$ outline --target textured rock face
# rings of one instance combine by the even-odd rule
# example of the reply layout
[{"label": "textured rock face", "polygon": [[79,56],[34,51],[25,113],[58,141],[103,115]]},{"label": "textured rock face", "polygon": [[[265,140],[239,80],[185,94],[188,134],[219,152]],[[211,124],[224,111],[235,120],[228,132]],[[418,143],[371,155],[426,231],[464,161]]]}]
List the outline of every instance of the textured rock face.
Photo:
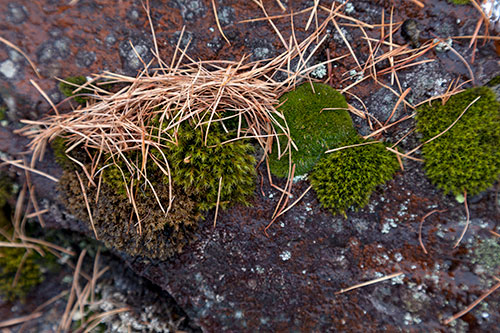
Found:
[{"label": "textured rock face", "polygon": [[[138,272],[169,292],[192,319],[207,331],[301,331],[409,329],[428,330],[448,330],[441,321],[463,309],[489,287],[491,276],[498,273],[491,269],[493,246],[479,246],[489,235],[487,231],[496,227],[499,215],[498,193],[492,189],[470,200],[471,226],[460,246],[452,248],[464,225],[465,217],[463,206],[436,190],[427,180],[419,162],[408,161],[403,172],[376,193],[368,207],[343,219],[320,209],[314,193],[309,192],[302,201],[272,225],[267,238],[264,233],[280,194],[264,180],[251,208],[236,207],[220,213],[215,229],[210,216],[204,223],[195,242],[181,254],[161,263],[123,256],[124,261]],[[68,6],[66,1],[26,1],[0,3],[0,27],[3,37],[18,46],[36,63],[44,79],[38,79],[25,59],[7,46],[0,44],[0,102],[8,106],[6,127],[0,127],[0,151],[12,157],[24,149],[26,141],[12,134],[22,118],[38,119],[50,110],[29,80],[33,78],[56,103],[62,99],[54,77],[85,75],[106,70],[133,74],[152,58],[153,43],[149,26],[140,1],[80,1],[74,6]],[[274,56],[284,48],[267,22],[237,23],[242,20],[264,16],[252,1],[216,1],[220,20],[231,47],[222,39],[216,26],[210,1],[179,1],[150,1],[160,53],[166,61],[170,59],[182,28],[186,26],[181,46],[189,44],[189,55],[196,59],[238,59],[244,54],[252,54],[252,60]],[[432,37],[431,33],[471,35],[474,31],[476,14],[472,7],[453,7],[443,1],[429,4],[422,11],[408,4],[395,10],[395,22],[414,16],[421,26],[423,38]],[[424,64],[401,73],[400,79],[404,89],[412,87],[411,95],[415,103],[445,90],[454,77],[469,74],[464,65],[449,52],[429,55],[437,64]],[[51,210],[44,217],[49,225],[83,231],[85,225],[66,212],[58,201],[54,184],[44,178],[33,176],[42,208]],[[456,331],[471,329],[494,330],[500,319],[498,312],[500,297],[496,292],[455,326]],[[366,84],[353,91],[382,122],[390,115],[397,98],[371,84]],[[483,83],[500,71],[492,44],[479,47],[472,69],[478,83]],[[370,23],[379,23],[382,9],[389,18],[390,1],[355,1],[352,15]],[[343,288],[396,272],[405,273],[397,278],[344,294],[335,294]],[[336,65],[333,77],[334,87],[346,86],[341,75],[354,67],[353,59]],[[360,33],[350,30],[348,38],[361,59],[369,51]],[[332,57],[348,52],[339,35],[332,34],[326,45]],[[387,135],[394,143],[412,129],[413,124],[409,121],[394,127]],[[418,239],[419,223],[425,214],[436,208],[448,211],[428,217],[423,225],[422,235],[428,254],[423,252]],[[61,173],[49,153],[37,167],[57,176]],[[296,33],[300,40],[308,14],[295,17]],[[410,135],[402,140],[402,148],[407,150],[418,145],[416,136]],[[290,34],[290,21],[274,20],[287,39]],[[283,14],[275,1],[265,3],[270,16]],[[308,187],[307,180],[294,185],[294,199]],[[466,43],[453,43],[458,52],[470,55]],[[310,5],[310,1],[293,1],[295,12]],[[366,123],[355,118],[357,125],[366,132]],[[326,59],[325,50],[320,50],[316,59]],[[401,105],[395,118],[408,112]],[[362,109],[353,98],[350,103]],[[396,42],[404,43],[399,35]],[[141,58],[133,51],[130,41]]]}]

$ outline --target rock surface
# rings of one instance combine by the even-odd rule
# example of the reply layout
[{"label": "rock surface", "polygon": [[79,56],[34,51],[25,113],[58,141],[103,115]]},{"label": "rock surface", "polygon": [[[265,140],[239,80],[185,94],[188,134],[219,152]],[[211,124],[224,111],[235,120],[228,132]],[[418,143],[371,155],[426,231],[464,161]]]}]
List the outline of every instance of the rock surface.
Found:
[{"label": "rock surface", "polygon": [[[429,183],[419,162],[406,161],[404,171],[373,195],[371,202],[366,208],[347,217],[334,216],[320,208],[313,192],[309,192],[299,203],[270,227],[268,238],[264,232],[280,196],[264,179],[251,208],[235,207],[220,214],[214,229],[210,216],[204,223],[195,242],[184,253],[165,262],[153,262],[122,255],[124,261],[137,272],[170,293],[195,323],[207,331],[370,331],[389,330],[458,331],[471,330],[492,331],[498,329],[500,293],[494,293],[467,315],[447,326],[442,321],[466,307],[493,284],[491,276],[498,275],[498,243],[488,231],[498,229],[499,215],[498,186],[469,201],[471,225],[459,248],[452,248],[465,223],[464,207],[451,197],[445,196]],[[0,157],[17,158],[28,141],[13,134],[23,118],[36,119],[49,112],[49,107],[29,81],[34,79],[55,103],[62,100],[54,77],[91,74],[107,70],[133,75],[143,65],[128,41],[145,62],[151,60],[153,43],[148,22],[140,1],[78,1],[73,7],[66,1],[25,1],[0,3],[0,28],[3,37],[19,47],[36,63],[44,79],[38,79],[25,59],[7,46],[0,44],[0,101],[7,106],[7,127],[0,127]],[[251,1],[215,1],[224,32],[231,42],[231,47],[221,37],[214,19],[211,1],[151,1],[152,15],[161,56],[168,61],[185,24],[183,46],[190,40],[189,55],[202,59],[238,59],[244,54],[251,54],[253,59],[272,57],[284,49],[267,21],[237,23],[242,20],[264,16],[258,7]],[[472,6],[458,7],[439,0],[428,4],[421,10],[409,1],[394,10],[394,22],[412,18],[419,21],[422,38],[472,35],[478,15]],[[451,51],[427,54],[437,63],[420,65],[400,73],[402,88],[410,87],[414,103],[444,92],[454,77],[470,75],[467,68]],[[84,225],[65,212],[58,202],[54,184],[45,178],[32,176],[42,207],[51,211],[43,217],[53,227],[84,231]],[[392,94],[371,84],[364,84],[351,91],[366,103],[367,108],[384,122],[397,102]],[[475,62],[470,67],[480,85],[500,72],[497,56],[491,42],[478,45]],[[391,1],[355,1],[350,8],[351,15],[369,23],[379,24],[383,10],[388,21]],[[356,63],[350,59],[335,65],[332,81],[335,88],[345,87],[353,81],[341,82]],[[397,272],[405,273],[396,278],[337,295],[342,288]],[[392,128],[386,136],[394,142],[410,131],[414,124],[410,120]],[[334,57],[348,52],[340,37],[334,34],[326,46]],[[359,33],[349,28],[350,39],[359,58],[368,51]],[[445,213],[431,215],[423,224],[422,235],[428,254],[423,252],[418,239],[419,225],[424,215],[435,209],[447,209]],[[37,167],[56,176],[61,173],[48,153]],[[305,35],[304,27],[309,15],[302,14],[294,20],[298,38]],[[470,60],[471,53],[466,42],[455,40],[452,46]],[[276,19],[276,24],[287,40],[290,33],[289,19]],[[401,142],[402,149],[410,149],[419,143],[414,133]],[[266,7],[269,15],[283,14],[275,1],[268,1]],[[294,188],[295,199],[308,187],[307,181],[299,181]],[[312,5],[313,1],[293,1],[295,12]],[[354,119],[361,132],[367,131],[367,123]],[[394,120],[411,112],[401,107]],[[318,50],[317,61],[326,59],[325,50]],[[356,99],[349,102],[361,109]],[[397,42],[403,43],[403,38],[397,35]]]}]

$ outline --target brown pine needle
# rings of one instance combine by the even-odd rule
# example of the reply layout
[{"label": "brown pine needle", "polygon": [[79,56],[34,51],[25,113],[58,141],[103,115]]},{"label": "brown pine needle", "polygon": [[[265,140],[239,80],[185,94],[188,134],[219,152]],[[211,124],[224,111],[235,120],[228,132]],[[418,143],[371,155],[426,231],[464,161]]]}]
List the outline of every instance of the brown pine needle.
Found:
[{"label": "brown pine needle", "polygon": [[10,319],[0,322],[0,328],[16,325],[26,322],[27,322],[40,317],[44,313],[40,312],[36,312],[29,315]]},{"label": "brown pine needle", "polygon": [[326,153],[331,153],[337,151],[339,151],[345,149],[361,146],[377,143],[379,142],[377,141],[370,141],[366,142],[357,144],[350,145],[337,148],[331,149],[324,152]]},{"label": "brown pine needle", "polygon": [[465,309],[456,314],[444,321],[445,326],[446,325],[457,319],[461,317],[467,313],[480,303],[483,300],[492,293],[499,288],[500,288],[500,283],[498,283],[495,285],[473,302]]},{"label": "brown pine needle", "polygon": [[23,56],[28,62],[39,79],[43,79],[42,78],[36,66],[24,52],[18,47],[9,41],[4,38],[0,36],[0,42],[2,42],[8,46],[12,48]]},{"label": "brown pine needle", "polygon": [[393,278],[401,275],[405,273],[401,272],[398,272],[398,273],[391,274],[383,277],[372,280],[362,283],[343,289],[342,289],[334,294],[341,294],[358,288],[363,287]]},{"label": "brown pine needle", "polygon": [[5,163],[5,164],[9,164],[14,166],[31,172],[42,176],[47,178],[55,182],[58,182],[58,179],[48,174],[43,172],[27,166],[23,164],[20,164],[24,161],[20,160],[9,160],[2,158],[0,158],[0,159],[4,161],[4,163],[1,163],[0,166]]},{"label": "brown pine needle", "polygon": [[217,26],[222,36],[228,44],[230,46],[231,44],[227,37],[225,35],[220,24],[218,16],[216,7],[215,0],[212,0],[212,5],[215,18]]},{"label": "brown pine needle", "polygon": [[437,212],[441,213],[447,211],[445,210],[438,210],[436,209],[429,212],[425,215],[422,218],[419,225],[419,242],[425,254],[427,254],[428,253],[423,243],[422,238],[422,231],[423,223],[427,217]]},{"label": "brown pine needle", "polygon": [[492,230],[490,230],[490,233],[495,236],[498,237],[500,237],[500,234]]}]

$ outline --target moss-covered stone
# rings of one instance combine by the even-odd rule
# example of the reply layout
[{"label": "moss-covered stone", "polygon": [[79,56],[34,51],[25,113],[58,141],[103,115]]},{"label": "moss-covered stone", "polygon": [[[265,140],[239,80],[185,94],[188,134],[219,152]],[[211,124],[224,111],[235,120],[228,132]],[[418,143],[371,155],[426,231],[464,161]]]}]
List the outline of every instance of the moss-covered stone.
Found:
[{"label": "moss-covered stone", "polygon": [[220,192],[220,206],[224,208],[235,203],[248,204],[248,197],[254,193],[256,173],[255,168],[255,158],[252,154],[254,150],[252,145],[241,140],[234,141],[226,144],[221,143],[230,139],[230,135],[224,132],[217,123],[212,123],[209,129],[209,133],[205,145],[205,130],[201,128],[195,128],[186,122],[179,129],[177,134],[178,140],[177,145],[171,144],[165,152],[172,169],[172,178],[175,185],[183,187],[185,191],[194,195],[201,210],[207,210],[216,206],[219,189],[219,182],[222,177]]},{"label": "moss-covered stone", "polygon": [[[369,201],[370,196],[377,186],[392,178],[398,167],[398,161],[394,154],[388,151],[382,142],[348,148],[326,154],[315,166],[309,177],[312,186],[315,191],[322,206],[329,209],[334,213],[345,213],[350,207],[357,208],[365,206]],[[366,142],[360,137],[352,137],[341,146],[353,145]]]},{"label": "moss-covered stone", "polygon": [[[302,175],[310,171],[326,150],[337,146],[347,138],[356,134],[352,124],[351,118],[347,110],[348,106],[344,96],[330,86],[313,82],[314,92],[310,83],[305,83],[295,89],[285,94],[280,98],[281,106],[277,109],[282,112],[285,118],[292,138],[299,151],[292,148],[292,159],[296,166],[295,175]],[[286,177],[289,170],[289,157],[288,153],[283,156],[278,161],[277,144],[269,160],[271,172],[278,177]],[[281,135],[280,142],[281,151],[285,149],[288,139]],[[336,110],[322,110],[326,108],[331,108]]]},{"label": "moss-covered stone", "polygon": [[[115,189],[103,182],[100,190],[99,198],[96,202],[96,188],[86,188],[89,202],[95,203],[91,206],[93,220],[99,239],[105,242],[108,247],[113,247],[134,256],[141,256],[149,258],[165,259],[179,252],[194,239],[194,232],[197,228],[200,217],[195,202],[178,187],[173,188],[174,201],[170,210],[167,215],[162,212],[151,190],[143,189],[139,190],[136,197],[136,205],[141,221],[141,234],[138,230],[137,219],[133,206],[129,201],[127,197],[117,193]],[[83,198],[80,184],[75,172],[65,171],[60,179],[59,184],[62,199],[69,211],[83,221],[86,221],[91,231],[91,224]],[[168,185],[159,183],[154,185],[158,196],[165,210],[168,206]],[[156,175],[160,180],[162,175]]]},{"label": "moss-covered stone", "polygon": [[425,167],[426,173],[430,180],[445,192],[456,195],[463,194],[465,190],[470,195],[475,195],[491,186],[500,177],[500,106],[493,91],[486,87],[478,87],[469,89],[450,98],[444,106],[440,101],[435,101],[430,105],[426,104],[417,109],[417,129],[421,134],[424,142],[446,130],[475,98],[480,97],[463,115],[450,130],[434,140],[424,145],[422,150],[425,161]]}]

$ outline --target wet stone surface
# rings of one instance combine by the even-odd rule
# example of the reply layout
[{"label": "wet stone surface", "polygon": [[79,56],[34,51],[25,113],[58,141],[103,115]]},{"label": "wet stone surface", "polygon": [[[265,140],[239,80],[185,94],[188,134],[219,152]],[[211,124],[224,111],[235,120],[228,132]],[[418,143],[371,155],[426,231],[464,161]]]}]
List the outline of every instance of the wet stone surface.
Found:
[{"label": "wet stone surface", "polygon": [[[268,238],[263,230],[270,220],[280,195],[264,179],[262,190],[258,189],[251,208],[235,207],[219,213],[216,229],[212,227],[213,211],[204,222],[196,241],[181,254],[162,263],[121,255],[124,261],[138,273],[170,293],[193,321],[207,331],[381,331],[496,331],[499,321],[499,292],[491,295],[467,315],[449,325],[442,322],[474,301],[495,282],[491,277],[498,274],[498,241],[488,230],[499,232],[498,185],[469,201],[471,220],[469,229],[458,248],[452,248],[466,223],[464,207],[429,184],[420,162],[405,161],[405,169],[373,195],[370,204],[359,212],[348,212],[346,219],[321,209],[314,193],[310,192],[293,208],[270,227]],[[43,78],[38,79],[26,61],[4,44],[0,44],[0,95],[2,104],[8,106],[6,126],[0,127],[0,150],[5,157],[17,158],[28,142],[12,133],[22,118],[37,119],[49,112],[49,106],[28,80],[35,80],[57,104],[61,99],[54,76],[88,75],[106,70],[133,75],[143,66],[136,53],[147,63],[152,57],[153,42],[141,2],[83,1],[69,7],[66,1],[22,1],[0,3],[0,26],[2,36],[19,47],[36,63]],[[216,1],[220,22],[232,46],[222,39],[216,25],[210,1],[173,0],[168,2],[151,0],[152,15],[161,57],[169,61],[185,24],[182,48],[190,41],[188,52],[195,59],[239,59],[245,54],[256,60],[271,57],[283,52],[283,45],[267,22],[237,23],[242,20],[264,16],[258,7],[250,1]],[[420,10],[408,1],[394,10],[394,22],[412,18],[418,21],[421,39],[473,34],[478,15],[471,6],[453,6],[444,1],[426,2],[425,8]],[[443,93],[454,78],[471,79],[468,70],[452,51],[430,52],[423,58],[436,60],[398,73],[402,89],[411,88],[409,96],[415,103]],[[51,211],[43,217],[50,226],[86,232],[84,224],[74,219],[58,202],[54,184],[44,178],[33,176],[41,206]],[[398,99],[386,89],[365,81],[352,90],[382,123],[389,117]],[[493,43],[478,46],[472,68],[477,84],[483,84],[500,72]],[[351,15],[368,23],[379,24],[383,10],[388,22],[392,1],[353,1]],[[336,88],[344,88],[364,76],[363,72],[349,73],[356,66],[352,57],[332,65],[331,83]],[[395,142],[401,138],[401,149],[409,150],[419,144],[417,135],[404,136],[415,127],[411,119],[393,127],[380,138]],[[328,26],[331,34],[324,48],[319,50],[314,61],[325,61],[327,48],[333,58],[349,52],[333,26]],[[343,27],[359,59],[369,51],[359,31]],[[338,295],[340,289],[397,272],[405,273],[396,278]],[[58,177],[61,172],[49,152],[38,168]],[[298,40],[308,34],[303,30],[309,15],[297,15],[294,22]],[[274,23],[287,41],[290,36],[289,19],[276,19]],[[466,41],[453,40],[453,48],[470,60],[471,52]],[[428,217],[422,225],[422,240],[428,252],[424,253],[418,238],[422,216],[435,209],[447,210]],[[306,179],[295,184],[293,193],[295,199],[309,186]],[[283,14],[275,1],[265,4],[269,15]],[[312,1],[293,1],[294,12],[312,5]],[[392,120],[409,114],[413,111],[400,105]],[[360,133],[368,133],[366,122],[354,118]],[[349,103],[361,110],[364,106],[348,95]],[[397,33],[394,41],[403,45],[404,38]],[[70,110],[69,105],[60,105],[61,110]]]}]

